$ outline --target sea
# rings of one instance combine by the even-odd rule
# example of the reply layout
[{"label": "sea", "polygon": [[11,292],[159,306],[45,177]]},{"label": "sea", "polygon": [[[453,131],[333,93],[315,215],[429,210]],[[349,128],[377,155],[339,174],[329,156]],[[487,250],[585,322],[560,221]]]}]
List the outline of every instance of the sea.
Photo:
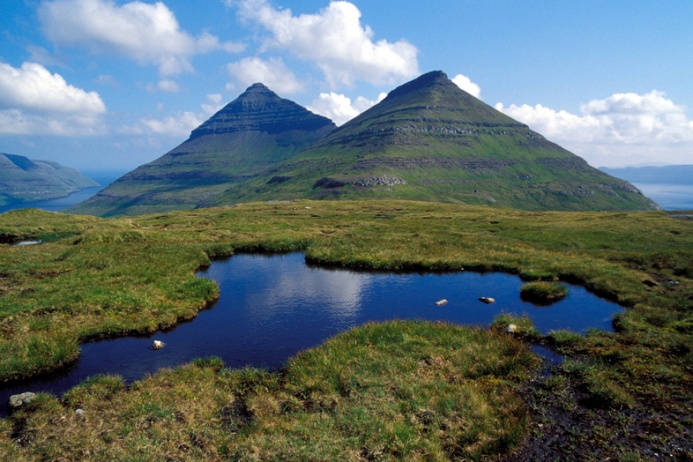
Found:
[{"label": "sea", "polygon": [[671,211],[678,210],[693,210],[693,184],[677,184],[655,183],[633,183],[643,194],[657,203],[662,209]]},{"label": "sea", "polygon": [[126,171],[113,171],[83,172],[81,173],[99,184],[99,186],[84,189],[65,197],[55,199],[29,202],[20,203],[0,206],[0,213],[18,209],[33,208],[56,212],[62,211],[71,206],[75,205],[88,199],[102,190],[126,173]]}]

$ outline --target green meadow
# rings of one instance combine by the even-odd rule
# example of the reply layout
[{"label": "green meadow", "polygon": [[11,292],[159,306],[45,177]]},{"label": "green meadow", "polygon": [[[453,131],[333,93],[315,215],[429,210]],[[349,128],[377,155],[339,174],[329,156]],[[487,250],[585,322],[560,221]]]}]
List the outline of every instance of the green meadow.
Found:
[{"label": "green meadow", "polygon": [[[526,319],[502,316],[487,330],[418,322],[377,323],[349,331],[291,360],[280,372],[226,369],[217,358],[204,358],[186,366],[157,373],[127,388],[118,376],[96,376],[59,398],[46,394],[0,422],[0,452],[9,460],[476,460],[510,457],[548,436],[558,410],[568,418],[592,422],[586,430],[563,441],[565,448],[581,448],[585,459],[648,460],[665,453],[682,459],[693,457],[691,430],[693,347],[693,224],[684,213],[646,212],[542,212],[407,201],[300,201],[280,203],[261,203],[110,219],[21,209],[0,215],[0,266],[0,381],[6,383],[59,369],[77,360],[80,344],[97,339],[151,331],[190,319],[219,295],[215,282],[195,277],[195,272],[215,258],[248,251],[269,252],[303,251],[312,264],[364,269],[437,271],[498,270],[519,274],[546,296],[559,280],[578,283],[629,308],[614,320],[615,333],[594,330],[583,336],[564,330],[540,336]],[[550,376],[539,376],[539,360],[528,351],[530,342],[549,346],[566,357]],[[42,245],[10,246],[9,241],[40,238]],[[515,335],[504,332],[510,322],[519,326]]]}]

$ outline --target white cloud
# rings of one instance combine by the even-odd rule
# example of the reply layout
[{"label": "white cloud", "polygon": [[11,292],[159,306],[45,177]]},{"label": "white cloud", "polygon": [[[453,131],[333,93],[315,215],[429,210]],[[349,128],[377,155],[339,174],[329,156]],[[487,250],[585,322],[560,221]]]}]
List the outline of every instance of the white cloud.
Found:
[{"label": "white cloud", "polygon": [[178,93],[180,90],[178,83],[172,80],[168,79],[162,79],[155,85],[150,83],[146,85],[147,91],[154,92],[159,91],[167,93]]},{"label": "white cloud", "polygon": [[393,84],[403,79],[418,75],[417,48],[404,39],[393,43],[383,40],[373,41],[374,34],[370,27],[361,25],[361,13],[355,5],[346,1],[334,1],[316,14],[303,14],[295,17],[290,10],[274,8],[267,0],[241,0],[228,3],[238,6],[241,18],[258,23],[271,33],[264,43],[265,48],[275,48],[288,52],[301,59],[316,64],[323,72],[330,86],[334,88],[344,85],[349,85],[358,80],[376,84]]},{"label": "white cloud", "polygon": [[556,110],[540,105],[512,105],[505,107],[502,103],[495,104],[497,109],[526,124],[539,133],[571,150],[585,159],[593,165],[602,166],[643,165],[693,163],[693,122],[687,116],[684,108],[676,104],[659,91],[652,91],[643,95],[632,93],[618,93],[604,99],[591,101],[581,106],[579,115],[563,110]]},{"label": "white cloud", "polygon": [[144,118],[140,121],[145,128],[146,126],[147,131],[154,134],[170,136],[182,136],[187,135],[195,128],[205,121],[198,114],[186,111],[159,119]]},{"label": "white cloud", "polygon": [[381,93],[376,101],[369,100],[364,97],[359,97],[352,103],[351,99],[344,95],[331,92],[329,93],[320,93],[319,97],[312,102],[308,109],[315,113],[329,118],[335,122],[338,126],[347,122],[384,99],[387,93]]},{"label": "white cloud", "polygon": [[222,102],[223,98],[221,94],[207,94],[207,103],[203,103],[201,106],[205,114],[210,116],[220,110],[224,105]]},{"label": "white cloud", "polygon": [[220,43],[218,38],[204,32],[196,38],[181,30],[173,12],[162,2],[151,4],[135,1],[119,5],[110,0],[56,0],[43,2],[37,10],[44,32],[55,44],[62,45],[87,47],[95,54],[115,54],[133,59],[142,65],[152,64],[157,66],[161,75],[166,76],[192,71],[191,56],[219,49],[237,51],[242,48],[239,44]]},{"label": "white cloud", "polygon": [[0,63],[0,133],[9,134],[51,134],[58,135],[91,134],[98,130],[101,122],[100,115],[106,112],[106,108],[98,93],[86,91],[68,84],[62,76],[56,73],[52,74],[40,64],[25,62],[19,69],[5,63]]},{"label": "white cloud", "polygon": [[227,65],[227,69],[232,78],[245,89],[247,87],[255,83],[262,83],[275,92],[283,94],[290,94],[299,92],[304,88],[294,74],[286,67],[281,59],[277,58],[273,58],[266,60],[256,57],[249,57]]},{"label": "white cloud", "polygon": [[[139,123],[132,126],[120,127],[119,132],[124,134],[139,135],[151,134],[174,137],[184,137],[189,135],[191,131],[199,126],[213,114],[223,107],[221,94],[209,94],[207,97],[207,102],[201,104],[202,111],[197,113],[189,111],[176,112],[168,115],[162,118],[145,117],[140,119]],[[164,110],[161,106],[158,110]]]},{"label": "white cloud", "polygon": [[480,87],[476,83],[472,82],[470,78],[462,74],[459,74],[450,80],[460,88],[475,97],[480,99],[481,91]]}]

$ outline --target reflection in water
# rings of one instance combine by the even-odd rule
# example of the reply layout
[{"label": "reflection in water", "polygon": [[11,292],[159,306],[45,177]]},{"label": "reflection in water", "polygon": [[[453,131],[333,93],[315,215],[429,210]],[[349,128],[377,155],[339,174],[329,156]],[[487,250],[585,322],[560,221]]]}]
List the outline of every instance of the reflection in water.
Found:
[{"label": "reflection in water", "polygon": [[[298,266],[293,259],[279,259],[263,257],[247,261],[255,268],[245,268],[240,271],[255,275],[255,290],[246,294],[245,305],[252,309],[258,323],[261,323],[274,316],[286,317],[298,310],[318,310],[320,316],[326,316],[339,323],[347,323],[353,320],[361,305],[363,287],[369,285],[370,275],[350,272],[341,272],[310,268],[302,263]],[[256,274],[258,266],[265,258],[268,266],[263,268],[260,275]],[[217,280],[224,275],[216,274],[207,276]]]},{"label": "reflection in water", "polygon": [[[199,275],[218,281],[221,297],[212,309],[202,311],[193,321],[182,324],[173,330],[146,337],[130,337],[82,345],[82,357],[71,369],[59,375],[0,390],[0,413],[5,412],[4,405],[11,394],[40,390],[61,393],[93,374],[119,374],[129,383],[163,367],[173,367],[200,357],[220,356],[228,367],[258,366],[277,369],[299,351],[316,346],[340,332],[367,322],[397,319],[424,319],[486,326],[502,311],[529,315],[539,331],[546,334],[549,330],[567,328],[581,333],[592,327],[611,331],[611,319],[622,308],[589,293],[581,287],[569,286],[569,296],[550,307],[537,307],[520,299],[521,280],[516,276],[498,273],[394,274],[329,270],[307,267],[302,254],[273,255],[238,255],[221,262],[215,262]],[[163,340],[167,346],[157,352],[151,349],[152,338]],[[488,305],[477,300],[481,296],[494,297],[497,303]],[[448,299],[445,306],[435,306],[435,300]]]}]

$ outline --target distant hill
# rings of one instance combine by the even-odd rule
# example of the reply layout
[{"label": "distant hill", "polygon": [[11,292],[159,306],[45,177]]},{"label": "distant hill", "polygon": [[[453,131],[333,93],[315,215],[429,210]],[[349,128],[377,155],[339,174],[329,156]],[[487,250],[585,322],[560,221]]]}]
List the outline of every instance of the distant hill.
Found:
[{"label": "distant hill", "polygon": [[61,165],[55,162],[39,160],[31,160],[24,156],[0,153],[0,205],[6,205],[18,203],[53,199],[63,197],[86,188],[98,186],[96,182],[82,175],[76,170]]},{"label": "distant hill", "polygon": [[[658,207],[630,184],[589,166],[585,161],[460,89],[442,72],[434,70],[393,90],[383,101],[339,128],[304,110],[310,117],[286,100],[281,100],[262,85],[256,84],[191,134],[190,139],[163,157],[128,174],[93,198],[73,210],[77,212],[103,215],[130,214],[262,200],[389,198],[494,205],[532,210],[648,210]],[[274,108],[294,107],[296,119]],[[273,101],[272,107],[253,102]]]},{"label": "distant hill", "polygon": [[668,166],[631,167],[617,168],[602,167],[601,170],[611,175],[631,182],[638,183],[668,184],[689,185],[693,185],[693,165],[672,165]]}]

